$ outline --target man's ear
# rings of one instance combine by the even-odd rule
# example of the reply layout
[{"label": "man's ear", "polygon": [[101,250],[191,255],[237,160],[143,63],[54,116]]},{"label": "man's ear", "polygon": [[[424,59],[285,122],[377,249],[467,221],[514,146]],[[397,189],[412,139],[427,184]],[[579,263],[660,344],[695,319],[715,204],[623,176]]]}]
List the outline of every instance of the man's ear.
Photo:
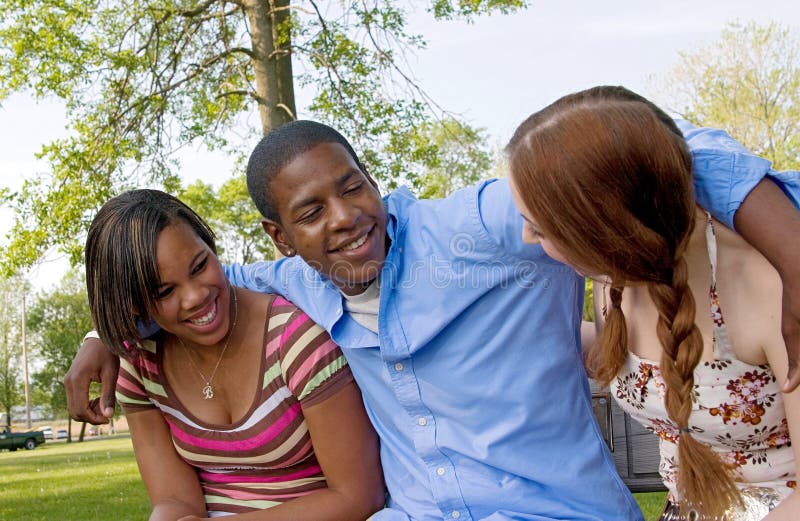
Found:
[{"label": "man's ear", "polygon": [[288,239],[288,238],[280,223],[269,219],[263,219],[261,223],[264,230],[270,237],[282,255],[286,257],[291,257],[296,254],[296,250]]}]

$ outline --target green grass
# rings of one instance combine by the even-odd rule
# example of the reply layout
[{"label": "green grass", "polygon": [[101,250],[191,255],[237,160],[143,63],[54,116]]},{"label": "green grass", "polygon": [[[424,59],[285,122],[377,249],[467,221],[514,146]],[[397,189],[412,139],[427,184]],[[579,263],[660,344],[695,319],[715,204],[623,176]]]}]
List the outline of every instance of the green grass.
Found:
[{"label": "green grass", "polygon": [[31,451],[0,452],[0,520],[31,521],[73,520],[78,521],[102,520],[127,521],[147,519],[150,510],[148,500],[133,455],[130,438],[126,436],[76,443],[47,443]]},{"label": "green grass", "polygon": [[664,506],[667,492],[653,492],[651,493],[641,493],[633,494],[644,515],[646,521],[657,521],[658,518]]},{"label": "green grass", "polygon": [[[94,520],[139,521],[146,519],[150,511],[146,493],[137,469],[129,436],[118,436],[79,443],[46,443],[32,451],[0,452],[0,520],[29,521],[90,521]],[[634,495],[648,521],[655,521],[663,506],[665,493],[643,493]]]}]

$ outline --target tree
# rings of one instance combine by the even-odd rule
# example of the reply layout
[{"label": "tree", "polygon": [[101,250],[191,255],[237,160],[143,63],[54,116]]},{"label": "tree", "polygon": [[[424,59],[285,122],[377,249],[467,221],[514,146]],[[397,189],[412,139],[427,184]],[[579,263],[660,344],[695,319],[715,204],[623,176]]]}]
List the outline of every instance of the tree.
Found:
[{"label": "tree", "polygon": [[28,328],[35,336],[35,349],[38,358],[45,366],[33,376],[40,394],[48,397],[53,413],[67,415],[66,396],[62,381],[86,332],[93,329],[83,273],[73,269],[65,275],[58,287],[50,292],[39,295],[29,311],[28,320]]},{"label": "tree", "polygon": [[491,175],[494,155],[487,147],[484,129],[475,129],[453,118],[448,118],[423,125],[418,137],[421,141],[417,147],[422,155],[419,167],[422,173],[419,178],[420,198],[438,198],[445,197],[454,191],[472,184]]},{"label": "tree", "polygon": [[260,225],[261,216],[248,194],[245,177],[239,176],[226,181],[216,193],[211,185],[198,181],[179,193],[179,197],[207,221],[217,235],[217,245],[218,255],[223,262],[229,263],[236,262],[245,263],[274,258],[274,249],[271,241]]},{"label": "tree", "polygon": [[723,128],[752,151],[772,161],[773,167],[780,170],[800,168],[800,41],[796,32],[775,22],[763,26],[751,22],[744,25],[736,23],[729,24],[718,41],[706,47],[690,52],[681,52],[679,62],[662,80],[654,85],[664,106],[697,125]]},{"label": "tree", "polygon": [[24,403],[22,388],[21,367],[22,345],[21,339],[22,325],[22,300],[23,292],[29,289],[23,278],[18,276],[0,279],[0,322],[0,409],[5,413],[6,425],[10,426],[12,407]]},{"label": "tree", "polygon": [[[162,186],[174,193],[179,185],[176,150],[193,142],[239,155],[249,148],[227,137],[248,112],[259,109],[257,135],[296,117],[294,84],[312,92],[309,108],[314,117],[334,124],[354,141],[374,173],[392,188],[398,179],[415,182],[415,174],[405,170],[404,160],[415,156],[416,130],[442,114],[404,67],[406,54],[425,47],[425,39],[406,30],[408,4],[386,0],[352,0],[326,3],[324,9],[315,0],[179,0],[0,0],[0,101],[14,91],[32,92],[37,97],[54,96],[66,101],[71,135],[44,146],[39,155],[50,163],[51,171],[27,181],[13,200],[18,216],[1,263],[6,270],[33,262],[54,245],[78,261],[81,237],[93,212],[104,200],[126,188],[145,185]],[[510,13],[525,6],[525,0],[428,0],[426,9],[437,19],[467,18],[493,12]]]}]

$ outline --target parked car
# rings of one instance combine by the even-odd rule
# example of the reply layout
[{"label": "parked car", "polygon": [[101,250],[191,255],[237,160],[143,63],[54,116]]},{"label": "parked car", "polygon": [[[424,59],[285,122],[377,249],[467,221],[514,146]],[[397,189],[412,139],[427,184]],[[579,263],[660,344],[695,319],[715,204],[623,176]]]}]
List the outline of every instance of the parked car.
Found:
[{"label": "parked car", "polygon": [[54,439],[54,434],[51,426],[44,426],[37,429],[42,432],[46,440],[49,439],[51,440]]},{"label": "parked car", "polygon": [[6,427],[0,427],[0,449],[6,449],[13,452],[19,448],[24,448],[28,450],[32,450],[37,446],[45,442],[44,436],[41,431],[31,431],[18,433],[12,432]]},{"label": "parked car", "polygon": [[67,439],[69,438],[69,434],[67,430],[65,429],[58,429],[56,433],[56,439]]}]

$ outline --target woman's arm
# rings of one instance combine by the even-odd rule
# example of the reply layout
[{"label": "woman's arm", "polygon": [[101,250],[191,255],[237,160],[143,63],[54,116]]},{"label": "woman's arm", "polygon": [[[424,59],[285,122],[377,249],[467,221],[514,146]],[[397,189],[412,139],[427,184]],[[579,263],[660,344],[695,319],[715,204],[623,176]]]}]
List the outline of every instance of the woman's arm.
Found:
[{"label": "woman's arm", "polygon": [[153,409],[127,414],[127,418],[131,434],[135,457],[149,496],[152,509],[149,521],[174,521],[188,515],[206,517],[205,499],[195,469],[185,462],[176,451],[171,438],[167,424],[159,410]]},{"label": "woman's arm", "polygon": [[[764,348],[764,351],[768,362],[780,384],[785,386],[787,372],[789,364],[786,351],[780,334],[776,330]],[[783,394],[784,406],[790,435],[793,440],[800,439],[800,389],[796,389],[792,392]],[[800,511],[800,491],[795,490],[792,494],[781,503],[777,508],[764,518],[764,521],[795,521]],[[792,443],[792,450],[794,455],[795,469],[795,476],[800,475],[800,443]]]},{"label": "woman's arm", "polygon": [[[384,506],[384,484],[380,465],[378,439],[366,415],[359,391],[355,383],[351,382],[322,402],[302,408],[315,452],[329,487],[265,510],[225,517],[233,521],[349,521],[362,521]],[[190,516],[180,521],[192,521],[198,518]]]}]

